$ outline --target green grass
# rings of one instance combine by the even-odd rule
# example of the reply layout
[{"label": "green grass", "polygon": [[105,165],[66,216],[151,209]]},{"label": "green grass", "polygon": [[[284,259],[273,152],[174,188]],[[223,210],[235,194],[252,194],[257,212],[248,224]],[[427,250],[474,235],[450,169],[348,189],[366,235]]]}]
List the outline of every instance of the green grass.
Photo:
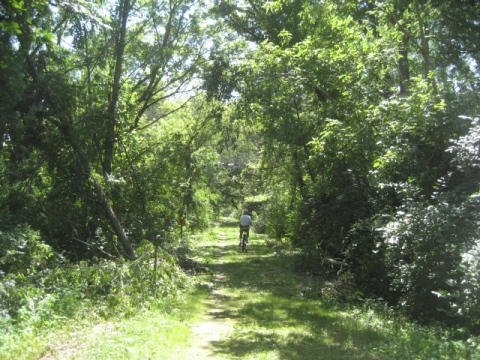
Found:
[{"label": "green grass", "polygon": [[[90,302],[78,302],[79,309],[73,318],[56,318],[54,313],[46,326],[29,327],[11,326],[7,329],[0,326],[0,360],[21,359],[41,359],[44,355],[48,359],[62,359],[66,358],[85,359],[118,359],[122,358],[143,359],[147,358],[160,359],[170,356],[179,348],[187,347],[190,334],[190,324],[198,320],[198,316],[202,315],[204,310],[202,305],[209,295],[208,287],[196,283],[197,278],[191,277],[191,286],[168,290],[169,297],[148,299],[141,304],[132,303],[128,298],[121,303],[118,313],[110,313],[106,320],[104,316],[106,303],[99,302],[94,308]],[[203,247],[203,256],[199,250],[198,257],[204,263],[208,263],[209,252]],[[175,286],[176,282],[168,280],[163,282],[162,286]],[[203,276],[202,283],[210,276],[207,271]],[[207,238],[214,235],[206,233],[201,238]],[[166,293],[160,287],[159,295]],[[177,272],[171,271],[172,276],[178,276]],[[152,286],[149,282],[143,286]]]},{"label": "green grass", "polygon": [[[337,303],[324,300],[312,293],[308,278],[297,276],[292,269],[296,254],[291,251],[283,251],[282,247],[268,246],[268,240],[263,236],[251,234],[248,254],[240,253],[238,246],[238,228],[227,226],[219,229],[229,245],[225,248],[223,258],[215,265],[215,269],[226,276],[222,307],[228,309],[228,317],[236,321],[235,332],[229,339],[211,344],[213,352],[228,358],[261,359],[465,359],[478,359],[480,356],[469,352],[462,343],[456,343],[437,334],[436,329],[421,327],[396,316],[387,309],[377,309],[344,303]],[[212,248],[212,243],[203,245]]]},{"label": "green grass", "polygon": [[63,324],[63,326],[43,331],[17,333],[10,336],[3,336],[3,341],[0,348],[0,359],[40,359],[44,355],[48,359],[63,359],[70,358],[79,360],[84,359],[168,359],[181,349],[188,345],[188,340],[191,334],[190,325],[198,320],[204,309],[202,304],[208,296],[208,290],[203,287],[192,289],[192,295],[186,294],[160,308],[138,310],[138,314],[128,318],[110,319],[110,321],[103,321],[97,317],[84,318],[78,322],[73,320]]},{"label": "green grass", "polygon": [[[173,309],[170,313],[147,312],[133,318],[124,320],[106,328],[104,332],[90,341],[88,345],[76,359],[161,359],[174,358],[181,349],[188,345],[187,341],[190,336],[190,324],[196,320],[201,302],[196,303],[189,301],[177,309]],[[197,292],[195,296],[196,301],[205,294],[201,295]],[[191,296],[190,300],[195,299]]]},{"label": "green grass", "polygon": [[[298,275],[292,270],[297,254],[281,244],[273,242],[258,234],[251,234],[247,253],[242,253],[238,245],[238,227],[228,223],[191,238],[192,253],[188,256],[201,266],[202,271],[191,275],[195,285],[174,299],[166,300],[163,306],[142,310],[136,315],[103,322],[92,316],[89,323],[87,318],[80,324],[69,322],[63,328],[41,333],[26,332],[10,337],[10,346],[0,345],[0,359],[38,359],[47,354],[47,359],[73,358],[78,360],[95,359],[186,359],[187,350],[191,343],[192,326],[202,321],[210,306],[207,300],[212,298],[211,289],[220,286],[222,295],[215,300],[223,316],[234,323],[233,335],[208,344],[212,354],[225,359],[414,359],[480,359],[480,349],[474,350],[476,344],[454,340],[437,329],[419,326],[402,318],[385,308],[333,301],[332,297],[322,297],[317,293],[321,286],[310,278]],[[214,282],[213,273],[223,273],[222,283]],[[219,252],[218,244],[221,238],[227,243]]]}]

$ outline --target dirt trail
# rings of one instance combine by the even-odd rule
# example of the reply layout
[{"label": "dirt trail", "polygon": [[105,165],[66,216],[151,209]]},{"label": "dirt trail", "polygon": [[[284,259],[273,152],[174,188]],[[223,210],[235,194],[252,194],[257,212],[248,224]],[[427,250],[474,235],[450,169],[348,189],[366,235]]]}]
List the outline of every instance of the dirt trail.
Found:
[{"label": "dirt trail", "polygon": [[[215,273],[213,280],[213,289],[207,303],[208,312],[206,313],[202,322],[193,325],[192,329],[191,346],[186,352],[185,359],[227,359],[226,357],[213,351],[215,347],[214,344],[228,339],[232,336],[234,328],[234,320],[228,316],[229,312],[223,305],[225,296],[224,291],[225,275],[219,271],[218,266],[214,269]],[[219,248],[216,254],[216,264],[223,264],[222,258],[225,253],[226,242],[224,234],[220,234]],[[228,359],[233,357],[229,356]]]}]

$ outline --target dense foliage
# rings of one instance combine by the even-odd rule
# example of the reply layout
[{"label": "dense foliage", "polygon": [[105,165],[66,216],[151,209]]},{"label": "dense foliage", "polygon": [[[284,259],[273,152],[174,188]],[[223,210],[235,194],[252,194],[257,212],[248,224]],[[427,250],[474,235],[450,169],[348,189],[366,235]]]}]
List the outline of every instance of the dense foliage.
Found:
[{"label": "dense foliage", "polygon": [[478,41],[465,33],[478,28],[479,3],[470,1],[457,2],[414,0],[392,1],[260,1],[219,1],[213,11],[239,35],[255,43],[246,61],[232,67],[239,96],[235,104],[238,116],[257,127],[263,141],[257,173],[264,180],[266,193],[270,195],[266,213],[262,214],[268,233],[289,240],[304,252],[301,268],[313,273],[324,272],[326,263],[351,272],[364,296],[379,297],[422,320],[440,320],[478,330],[477,298],[478,254],[478,118]]},{"label": "dense foliage", "polygon": [[[176,293],[185,281],[177,264],[185,246],[183,232],[190,232],[207,226],[217,211],[211,204],[222,203],[220,197],[230,179],[228,170],[219,157],[217,146],[225,140],[221,134],[229,130],[218,120],[223,106],[195,93],[202,67],[207,67],[204,29],[200,26],[204,11],[201,3],[194,1],[42,1],[27,2],[14,0],[0,2],[1,90],[0,161],[0,318],[6,330],[11,325],[36,328],[94,305],[101,314],[124,313]],[[153,243],[159,234],[162,243],[157,274],[153,268]],[[179,218],[184,218],[184,227],[177,226]]]},{"label": "dense foliage", "polygon": [[[414,0],[291,0],[265,1],[218,0],[211,3],[198,0],[32,1],[8,0],[0,2],[0,193],[1,321],[20,320],[30,298],[45,302],[45,311],[69,298],[81,299],[87,286],[93,299],[124,274],[114,274],[138,259],[147,242],[161,235],[164,249],[175,255],[184,231],[203,229],[222,211],[240,211],[242,203],[253,213],[258,228],[302,250],[300,269],[316,275],[331,267],[340,274],[346,270],[355,278],[358,298],[375,297],[424,321],[438,321],[480,332],[479,197],[480,139],[478,81],[480,5],[478,1]],[[94,270],[117,264],[113,273]],[[103,296],[118,296],[111,288]]]}]

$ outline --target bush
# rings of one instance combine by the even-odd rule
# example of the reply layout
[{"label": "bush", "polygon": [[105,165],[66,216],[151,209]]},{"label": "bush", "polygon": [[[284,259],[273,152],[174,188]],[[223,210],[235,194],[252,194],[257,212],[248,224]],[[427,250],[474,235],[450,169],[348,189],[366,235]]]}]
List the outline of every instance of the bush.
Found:
[{"label": "bush", "polygon": [[25,227],[12,233],[1,235],[11,240],[9,244],[16,244],[16,248],[7,250],[7,255],[2,258],[1,265],[7,270],[0,275],[0,323],[6,327],[38,329],[54,325],[60,319],[74,316],[87,309],[95,309],[97,316],[108,317],[115,315],[130,315],[142,307],[161,306],[165,299],[176,297],[179,289],[183,289],[188,284],[186,275],[177,266],[175,258],[162,249],[158,251],[158,268],[155,274],[153,263],[154,246],[147,242],[137,249],[139,258],[132,262],[97,259],[96,263],[88,262],[70,263],[55,256],[50,247],[41,241],[37,232]]},{"label": "bush", "polygon": [[[475,252],[475,240],[478,233],[478,221],[465,203],[455,204],[459,197],[452,194],[445,194],[437,198],[438,204],[426,206],[413,204],[397,214],[396,218],[389,222],[383,230],[388,271],[393,280],[392,284],[393,290],[399,293],[401,306],[415,316],[424,319],[447,319],[453,324],[459,325],[467,321],[465,306],[472,306],[465,303],[466,295],[477,290],[470,274],[477,272],[475,262],[468,262],[466,255]],[[479,321],[471,317],[468,321]]]},{"label": "bush", "polygon": [[287,234],[288,230],[289,201],[288,196],[289,195],[279,192],[274,194],[269,198],[269,202],[265,210],[265,214],[263,215],[260,223],[264,228],[267,233],[272,236],[279,240]]}]

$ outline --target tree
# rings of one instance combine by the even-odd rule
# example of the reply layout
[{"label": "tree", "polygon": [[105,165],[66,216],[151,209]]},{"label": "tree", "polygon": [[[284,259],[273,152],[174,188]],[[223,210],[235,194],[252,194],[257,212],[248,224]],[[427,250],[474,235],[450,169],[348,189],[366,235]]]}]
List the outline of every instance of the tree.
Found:
[{"label": "tree", "polygon": [[[70,233],[78,233],[78,227],[92,233],[95,202],[101,204],[112,229],[122,243],[126,255],[131,258],[135,255],[122,225],[125,209],[116,209],[116,190],[106,184],[116,179],[116,147],[135,130],[145,129],[164,118],[168,112],[146,124],[143,117],[146,111],[187,89],[188,81],[201,60],[202,42],[198,20],[202,9],[193,1],[150,1],[143,3],[127,0],[115,2],[60,2],[25,5],[15,2],[5,10],[7,20],[12,22],[10,33],[4,36],[4,46],[9,47],[13,55],[23,60],[24,91],[20,100],[15,99],[10,107],[13,114],[21,114],[18,123],[25,123],[27,111],[31,111],[32,127],[24,128],[25,132],[45,140],[27,143],[26,147],[44,155],[49,171],[48,176],[41,176],[42,180],[68,178],[71,184],[83,189],[80,193],[72,188],[66,191],[83,196],[86,216],[82,224],[71,224]],[[18,127],[13,124],[5,129],[4,125],[2,132],[7,140],[7,146],[12,152],[20,143],[14,133]],[[62,157],[71,153],[70,174],[61,169],[70,161]],[[32,28],[43,37],[29,36]],[[25,105],[25,112],[17,111],[21,103]],[[56,191],[47,187],[43,194]],[[22,14],[21,18],[16,15],[16,11]],[[104,191],[108,186],[111,192]],[[70,201],[77,202],[74,196]],[[16,50],[14,44],[19,44]]]},{"label": "tree", "polygon": [[[450,139],[467,134],[468,126],[457,118],[460,112],[471,114],[478,108],[474,80],[478,75],[473,65],[477,55],[476,41],[462,31],[455,32],[461,18],[472,29],[477,26],[478,6],[475,2],[462,2],[459,10],[453,10],[451,2],[403,0],[399,1],[274,1],[261,5],[255,2],[239,3],[224,1],[218,3],[218,12],[237,33],[257,44],[244,66],[243,79],[236,84],[239,94],[238,111],[246,121],[256,125],[263,139],[261,161],[271,184],[265,191],[283,195],[287,199],[275,199],[278,208],[269,209],[288,220],[280,232],[304,251],[303,266],[316,273],[326,257],[335,258],[349,263],[363,292],[383,297],[393,304],[404,301],[415,316],[435,318],[439,312],[429,312],[417,299],[437,299],[436,306],[448,312],[450,304],[432,294],[447,291],[443,282],[461,278],[460,264],[462,256],[473,245],[465,238],[457,238],[454,231],[463,223],[473,225],[449,191],[459,185],[451,179],[445,188],[439,186],[440,179],[447,179],[454,169],[449,151]],[[427,286],[429,265],[436,279]],[[377,230],[391,227],[397,229],[385,232]],[[248,25],[255,24],[255,32]],[[459,57],[459,48],[465,53]]]}]

